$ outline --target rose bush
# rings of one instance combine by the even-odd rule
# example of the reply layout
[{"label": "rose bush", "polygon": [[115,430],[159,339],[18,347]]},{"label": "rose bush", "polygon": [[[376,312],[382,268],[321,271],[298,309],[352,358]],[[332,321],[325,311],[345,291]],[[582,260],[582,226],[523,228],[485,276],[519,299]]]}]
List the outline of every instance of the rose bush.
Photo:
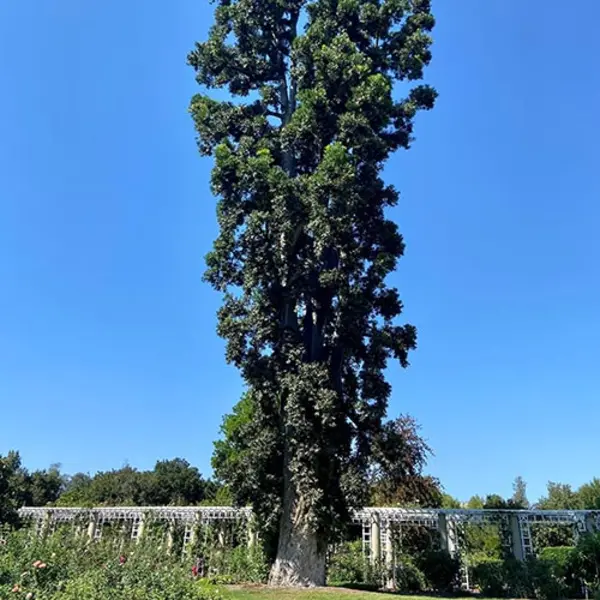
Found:
[{"label": "rose bush", "polygon": [[83,537],[76,537],[71,533],[57,533],[42,541],[25,532],[12,533],[0,547],[0,600],[131,600],[219,600],[221,596],[216,588],[206,581],[193,576],[190,564],[176,556],[166,556],[156,540],[148,540],[136,546],[119,544],[110,539],[91,544]]}]

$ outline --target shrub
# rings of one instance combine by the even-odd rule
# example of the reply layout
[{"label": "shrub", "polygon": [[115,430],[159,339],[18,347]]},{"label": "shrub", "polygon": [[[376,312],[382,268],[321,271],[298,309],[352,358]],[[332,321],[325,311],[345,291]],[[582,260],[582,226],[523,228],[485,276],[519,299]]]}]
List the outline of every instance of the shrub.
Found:
[{"label": "shrub", "polygon": [[384,580],[386,573],[386,569],[382,563],[372,564],[368,557],[364,556],[362,549],[362,543],[359,541],[342,543],[336,550],[331,557],[328,566],[328,582],[333,585],[358,584],[376,588],[381,586]]},{"label": "shrub", "polygon": [[499,597],[533,597],[546,600],[570,597],[576,597],[580,591],[576,581],[572,577],[569,570],[569,564],[572,548],[551,548],[543,550],[538,558],[531,558],[525,562],[521,562],[511,559],[504,561],[497,559],[483,560],[472,567],[473,580],[484,595]]},{"label": "shrub", "polygon": [[497,559],[484,559],[472,566],[472,578],[473,582],[480,590],[483,595],[495,597],[503,597],[506,593],[508,587],[505,580],[504,561]]},{"label": "shrub", "polygon": [[402,553],[397,559],[396,572],[395,576],[396,586],[399,591],[409,593],[416,593],[424,591],[427,587],[427,581],[425,575],[417,566],[413,557]]},{"label": "shrub", "polygon": [[125,600],[215,600],[221,597],[214,587],[192,576],[191,567],[174,556],[165,556],[159,545],[148,539],[136,546],[132,543],[117,545],[110,538],[90,545],[83,537],[77,538],[70,533],[66,534],[57,533],[44,540],[32,537],[27,532],[11,533],[6,543],[0,545],[0,598],[13,598],[22,600],[28,597],[37,600],[106,600],[110,598]]},{"label": "shrub", "polygon": [[445,592],[450,591],[459,585],[460,575],[460,563],[459,559],[452,557],[448,552],[441,550],[428,550],[421,553],[418,557],[416,563],[418,567],[424,575],[429,587],[434,590],[440,592]]},{"label": "shrub", "polygon": [[569,568],[573,577],[579,579],[590,590],[595,592],[600,590],[600,533],[583,535],[571,553],[569,560]]},{"label": "shrub", "polygon": [[214,553],[209,561],[207,577],[215,583],[222,584],[247,583],[262,583],[266,582],[269,571],[269,566],[266,558],[261,548],[257,547],[250,549],[241,546],[231,549],[224,549],[218,553]]},{"label": "shrub", "polygon": [[533,566],[532,581],[538,597],[543,598],[576,597],[581,591],[581,582],[573,573],[572,564],[574,547],[550,547],[541,549],[538,555],[538,559]]}]

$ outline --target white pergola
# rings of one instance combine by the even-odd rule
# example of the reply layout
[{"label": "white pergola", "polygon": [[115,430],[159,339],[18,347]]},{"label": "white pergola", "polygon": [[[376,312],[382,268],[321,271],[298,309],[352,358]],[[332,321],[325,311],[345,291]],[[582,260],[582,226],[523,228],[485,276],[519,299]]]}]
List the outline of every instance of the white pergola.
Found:
[{"label": "white pergola", "polygon": [[[520,510],[416,509],[369,507],[355,512],[353,519],[355,524],[362,526],[363,536],[363,551],[374,561],[382,560],[390,561],[393,551],[395,532],[404,527],[417,525],[438,530],[443,548],[454,555],[459,551],[458,530],[462,525],[496,523],[509,532],[512,553],[519,561],[534,553],[530,528],[532,524],[549,525],[559,524],[572,527],[576,538],[582,533],[600,530],[600,511],[574,510]],[[233,522],[247,524],[249,531],[249,543],[256,542],[256,533],[251,529],[252,511],[248,508],[218,507],[170,507],[155,507],[39,508],[23,507],[19,512],[20,519],[31,525],[39,534],[54,530],[59,524],[70,523],[80,531],[85,528],[89,539],[101,539],[104,524],[120,524],[125,525],[132,539],[140,539],[148,523],[166,523],[169,530],[180,525],[184,530],[184,545],[193,541],[199,526],[221,522]]]}]

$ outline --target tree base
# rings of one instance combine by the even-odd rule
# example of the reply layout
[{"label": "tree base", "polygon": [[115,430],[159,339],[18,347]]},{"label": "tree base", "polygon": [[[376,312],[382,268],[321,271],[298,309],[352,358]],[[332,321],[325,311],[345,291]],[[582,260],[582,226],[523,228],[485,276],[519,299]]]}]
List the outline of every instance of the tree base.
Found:
[{"label": "tree base", "polygon": [[280,542],[276,559],[270,572],[269,585],[277,587],[321,587],[325,585],[325,555],[318,550],[318,544],[315,536],[294,533],[286,540]]}]

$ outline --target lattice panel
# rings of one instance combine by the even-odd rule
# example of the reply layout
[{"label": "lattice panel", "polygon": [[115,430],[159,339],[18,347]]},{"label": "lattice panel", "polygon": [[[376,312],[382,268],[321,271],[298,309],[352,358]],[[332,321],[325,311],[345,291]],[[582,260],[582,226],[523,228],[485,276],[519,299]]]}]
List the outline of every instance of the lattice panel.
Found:
[{"label": "lattice panel", "polygon": [[363,555],[370,558],[371,552],[371,527],[370,523],[362,522],[362,545]]}]

